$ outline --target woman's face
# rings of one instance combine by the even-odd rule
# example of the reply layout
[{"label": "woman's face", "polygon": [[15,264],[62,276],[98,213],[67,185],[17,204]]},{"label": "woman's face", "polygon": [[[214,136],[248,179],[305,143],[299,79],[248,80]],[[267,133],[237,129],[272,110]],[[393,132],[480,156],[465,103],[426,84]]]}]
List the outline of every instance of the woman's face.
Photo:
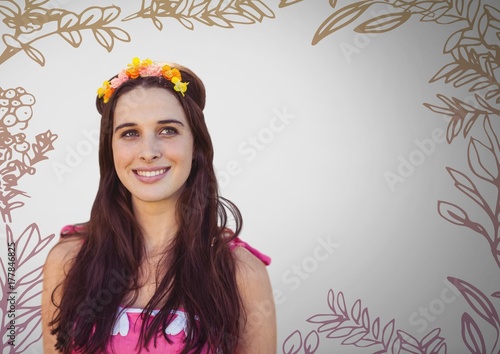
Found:
[{"label": "woman's face", "polygon": [[137,87],[121,96],[118,100],[115,109],[113,127],[112,146],[115,169],[120,180],[131,194],[134,205],[141,202],[166,204],[175,203],[182,190],[191,170],[193,155],[193,137],[184,110],[173,93],[161,88],[149,88]]}]

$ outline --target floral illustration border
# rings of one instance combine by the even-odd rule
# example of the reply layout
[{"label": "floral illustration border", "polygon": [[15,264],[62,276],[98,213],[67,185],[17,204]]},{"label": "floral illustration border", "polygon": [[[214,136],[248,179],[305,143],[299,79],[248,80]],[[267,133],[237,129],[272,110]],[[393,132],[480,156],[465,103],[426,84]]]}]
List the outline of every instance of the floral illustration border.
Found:
[{"label": "floral illustration border", "polygon": [[[430,83],[442,81],[456,88],[466,88],[472,96],[465,99],[437,94],[438,103],[423,103],[430,111],[450,117],[446,139],[450,145],[460,135],[469,140],[466,159],[471,173],[447,167],[448,172],[456,188],[478,206],[491,223],[487,225],[480,224],[468,208],[449,201],[437,201],[437,213],[452,224],[468,228],[487,242],[493,258],[500,269],[500,142],[491,122],[499,117],[500,87],[497,77],[499,69],[500,10],[476,0],[420,1],[391,1],[362,0],[339,7],[337,0],[328,0],[333,12],[319,25],[311,44],[316,45],[340,29],[360,21],[354,28],[355,33],[378,34],[390,31],[404,24],[411,18],[443,25],[453,24],[460,27],[444,44],[443,52],[451,61],[430,79]],[[0,210],[7,236],[8,262],[2,260],[0,306],[2,352],[21,353],[38,340],[34,330],[41,320],[37,301],[40,291],[42,266],[28,269],[26,261],[46,249],[55,235],[42,236],[37,224],[30,224],[18,237],[14,236],[11,227],[16,209],[23,207],[27,193],[17,188],[18,181],[26,175],[35,175],[36,164],[46,159],[57,137],[50,130],[37,135],[31,143],[24,132],[32,117],[35,98],[22,87],[0,90]],[[48,0],[26,0],[23,8],[14,0],[0,1],[0,13],[11,32],[1,35],[5,48],[0,55],[0,64],[22,53],[43,67],[47,59],[35,44],[49,36],[58,36],[75,48],[79,47],[86,33],[91,33],[99,45],[110,53],[117,42],[130,42],[131,35],[117,25],[118,21],[149,19],[158,31],[164,30],[164,19],[173,18],[187,29],[193,30],[196,24],[230,29],[238,25],[252,24],[275,18],[275,14],[263,1],[239,0],[215,1],[189,1],[143,0],[140,9],[132,14],[122,16],[118,6],[92,6],[79,13],[47,6]],[[288,336],[282,346],[283,353],[314,353],[319,349],[323,334],[327,340],[342,340],[341,344],[359,347],[374,347],[374,353],[447,353],[447,346],[439,328],[432,330],[419,340],[408,333],[397,329],[394,319],[382,325],[380,318],[371,321],[369,312],[357,299],[349,309],[342,293],[331,290],[327,294],[328,313],[313,315],[306,321],[316,327],[305,336],[298,329]],[[465,347],[472,353],[497,353],[500,349],[500,322],[494,304],[500,297],[500,290],[488,295],[466,281],[450,276],[448,280],[466,300],[472,311],[462,313],[461,334]],[[17,346],[9,345],[7,335],[12,292],[16,292]],[[486,343],[477,321],[489,324],[496,334],[495,344]],[[482,185],[493,187],[496,192],[494,206],[483,193]],[[306,0],[280,0],[279,7],[283,8],[301,3]],[[370,17],[369,9],[378,8],[377,15]]]}]

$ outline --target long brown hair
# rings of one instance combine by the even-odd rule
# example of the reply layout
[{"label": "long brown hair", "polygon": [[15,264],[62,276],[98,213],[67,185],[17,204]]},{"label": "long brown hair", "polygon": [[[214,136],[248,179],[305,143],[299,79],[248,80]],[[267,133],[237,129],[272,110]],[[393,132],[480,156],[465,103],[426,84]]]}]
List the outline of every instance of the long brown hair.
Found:
[{"label": "long brown hair", "polygon": [[[201,80],[187,68],[176,66],[180,69],[184,81],[190,82],[185,97],[174,91],[171,83],[163,78],[153,77],[130,79],[117,88],[106,105],[97,98],[97,107],[101,116],[101,131],[99,147],[100,182],[89,220],[77,233],[83,240],[81,248],[62,286],[63,293],[56,316],[50,324],[54,326],[52,333],[57,335],[56,348],[65,353],[73,351],[88,353],[105,352],[120,306],[130,306],[136,298],[131,299],[128,304],[123,304],[126,294],[136,294],[140,287],[138,271],[145,256],[144,244],[140,228],[132,212],[131,195],[120,181],[114,168],[112,146],[113,114],[119,97],[139,86],[164,88],[174,93],[185,111],[194,139],[194,154],[192,168],[176,207],[178,229],[174,240],[165,253],[165,261],[161,264],[164,271],[154,294],[145,309],[138,350],[155,344],[159,332],[170,342],[165,330],[174,317],[174,311],[180,309],[186,312],[187,320],[186,342],[182,353],[200,353],[205,344],[213,352],[233,353],[236,349],[240,327],[240,317],[244,317],[235,277],[235,262],[229,248],[229,242],[239,234],[242,224],[241,214],[235,205],[219,195],[213,164],[213,147],[204,118],[205,88]],[[227,225],[231,215],[234,219],[233,232],[228,232]],[[152,310],[161,309],[156,315],[152,315]]]}]

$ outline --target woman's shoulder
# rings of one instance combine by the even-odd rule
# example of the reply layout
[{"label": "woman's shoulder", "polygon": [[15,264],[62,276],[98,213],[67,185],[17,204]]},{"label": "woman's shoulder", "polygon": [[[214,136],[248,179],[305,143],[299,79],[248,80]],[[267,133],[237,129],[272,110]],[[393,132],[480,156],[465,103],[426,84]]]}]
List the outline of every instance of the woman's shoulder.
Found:
[{"label": "woman's shoulder", "polygon": [[236,238],[230,242],[230,247],[236,261],[236,274],[237,278],[240,283],[245,283],[249,285],[253,283],[266,282],[268,281],[268,275],[266,267],[271,263],[270,257],[269,257],[239,238]]}]

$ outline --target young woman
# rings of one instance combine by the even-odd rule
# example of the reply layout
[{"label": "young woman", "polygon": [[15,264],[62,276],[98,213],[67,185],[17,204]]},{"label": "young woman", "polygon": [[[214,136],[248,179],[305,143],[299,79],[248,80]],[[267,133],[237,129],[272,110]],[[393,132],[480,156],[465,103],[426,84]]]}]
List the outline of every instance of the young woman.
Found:
[{"label": "young woman", "polygon": [[[97,107],[102,117],[99,151],[100,179],[98,191],[87,223],[63,228],[60,240],[49,253],[44,268],[44,283],[42,297],[42,316],[44,353],[261,353],[276,353],[276,321],[271,285],[265,267],[271,260],[238,238],[241,228],[241,216],[236,206],[219,195],[213,164],[213,147],[204,119],[205,89],[201,80],[189,69],[135,58],[130,65],[98,90]],[[233,230],[229,230],[228,222],[234,223]]]}]

